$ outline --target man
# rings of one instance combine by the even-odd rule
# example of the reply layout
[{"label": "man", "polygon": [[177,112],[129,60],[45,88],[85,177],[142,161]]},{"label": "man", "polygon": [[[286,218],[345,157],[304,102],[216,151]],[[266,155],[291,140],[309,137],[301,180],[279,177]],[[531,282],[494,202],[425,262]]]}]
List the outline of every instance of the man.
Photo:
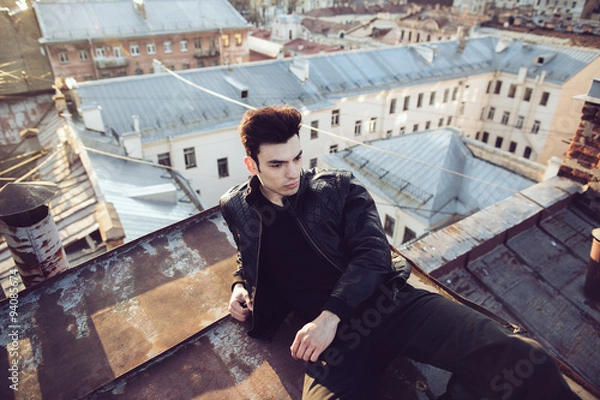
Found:
[{"label": "man", "polygon": [[239,321],[252,320],[250,336],[270,341],[278,326],[291,310],[307,322],[297,333],[290,349],[292,358],[307,361],[303,395],[305,399],[364,399],[375,397],[378,378],[391,360],[400,354],[453,372],[444,399],[576,399],[551,358],[537,343],[512,334],[499,324],[466,307],[429,292],[416,289],[406,283],[410,270],[405,265],[395,269],[391,251],[373,200],[364,187],[349,172],[337,171],[302,170],[302,153],[299,136],[302,115],[292,107],[282,106],[247,111],[238,129],[246,152],[244,162],[251,176],[249,182],[233,188],[220,199],[222,213],[235,238],[239,253],[239,263],[229,305],[230,314]]}]

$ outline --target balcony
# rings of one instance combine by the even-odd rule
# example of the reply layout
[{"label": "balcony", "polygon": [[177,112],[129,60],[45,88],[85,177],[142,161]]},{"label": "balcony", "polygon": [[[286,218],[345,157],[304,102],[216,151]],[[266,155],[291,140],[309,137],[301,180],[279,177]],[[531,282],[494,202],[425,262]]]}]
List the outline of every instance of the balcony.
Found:
[{"label": "balcony", "polygon": [[96,66],[99,70],[114,68],[125,67],[128,65],[128,61],[126,58],[118,57],[103,57],[95,59]]},{"label": "balcony", "polygon": [[194,52],[194,57],[200,59],[198,58],[214,57],[219,55],[219,53],[216,48],[205,49],[196,49]]}]

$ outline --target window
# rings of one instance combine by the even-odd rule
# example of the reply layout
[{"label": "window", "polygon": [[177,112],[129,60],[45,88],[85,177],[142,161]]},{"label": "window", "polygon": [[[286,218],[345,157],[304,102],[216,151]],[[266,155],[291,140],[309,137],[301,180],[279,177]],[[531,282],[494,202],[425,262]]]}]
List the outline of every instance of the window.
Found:
[{"label": "window", "polygon": [[509,90],[507,96],[510,98],[514,98],[516,94],[516,88],[517,88],[515,84],[511,84],[509,88]]},{"label": "window", "polygon": [[138,67],[139,68],[136,68],[134,72],[135,72],[136,75],[142,75],[143,73],[143,69],[142,69]]},{"label": "window", "polygon": [[170,153],[166,152],[168,153],[161,153],[157,155],[158,164],[166,166],[171,166],[171,164]]},{"label": "window", "polygon": [[487,143],[489,139],[489,133],[484,131],[482,137],[482,142]]},{"label": "window", "polygon": [[180,51],[183,52],[187,52],[188,50],[188,41],[184,39],[185,40],[180,40]]},{"label": "window", "polygon": [[464,114],[466,102],[464,101],[462,101],[459,107],[458,111],[459,115],[463,115]]},{"label": "window", "polygon": [[184,157],[186,169],[188,169],[193,168],[197,166],[196,161],[195,150],[192,146],[191,148],[186,148],[182,151],[184,151]]},{"label": "window", "polygon": [[517,143],[513,141],[511,141],[509,145],[509,152],[514,153],[515,153],[517,145]]},{"label": "window", "polygon": [[424,94],[423,93],[419,93],[418,96],[417,103],[416,107],[419,108],[423,107],[422,106]]},{"label": "window", "polygon": [[486,90],[486,94],[489,94],[490,92],[493,81],[491,79],[488,83]]},{"label": "window", "polygon": [[549,98],[549,92],[543,92],[540,101],[540,105],[545,106],[547,105]]},{"label": "window", "polygon": [[431,126],[431,121],[427,121],[425,125],[425,130],[429,130]]},{"label": "window", "polygon": [[329,153],[336,153],[338,150],[338,146],[336,143],[335,145],[331,145],[329,149]]},{"label": "window", "polygon": [[155,43],[147,43],[146,46],[147,54],[156,54],[156,48]]},{"label": "window", "polygon": [[495,89],[494,90],[494,94],[500,94],[502,85],[502,81],[498,80],[499,81],[496,81]]},{"label": "window", "polygon": [[502,148],[503,138],[499,136],[496,139],[495,143],[495,147],[498,148]]},{"label": "window", "polygon": [[438,123],[438,127],[442,127],[443,125],[444,119],[443,117],[439,119]]},{"label": "window", "polygon": [[523,157],[527,159],[529,159],[531,156],[532,151],[531,147],[527,146],[524,151],[523,153]]},{"label": "window", "polygon": [[452,101],[455,101],[457,99],[458,91],[458,87],[454,87],[456,88],[453,88],[452,97]]},{"label": "window", "polygon": [[216,48],[216,37],[212,36],[210,37],[209,38],[209,44],[211,49],[212,49]]},{"label": "window", "polygon": [[506,125],[508,124],[509,116],[510,118],[510,113],[505,111],[506,112],[503,112],[501,123],[504,125]]},{"label": "window", "polygon": [[182,65],[182,69],[185,70],[192,68],[190,67],[192,66],[188,63],[183,63]]},{"label": "window", "polygon": [[172,53],[172,42],[170,41],[166,41],[163,43],[164,47],[164,53]]},{"label": "window", "polygon": [[523,127],[524,121],[524,117],[522,116],[518,116],[517,121],[515,125],[515,126],[517,129],[521,129]]},{"label": "window", "polygon": [[87,61],[88,59],[88,54],[86,50],[79,50],[78,52],[79,60],[82,61]]},{"label": "window", "polygon": [[529,102],[531,98],[532,93],[532,89],[530,88],[525,88],[525,90],[523,98],[524,101]]},{"label": "window", "polygon": [[413,132],[417,132],[419,129],[419,124],[414,124],[413,127]]},{"label": "window", "polygon": [[447,126],[451,125],[452,121],[452,116],[448,116],[447,118],[447,122],[446,124]]},{"label": "window", "polygon": [[377,119],[376,117],[372,117],[369,122],[369,133],[372,133],[376,131],[376,125]]},{"label": "window", "polygon": [[226,158],[221,158],[217,160],[218,170],[218,174],[219,178],[227,177],[229,176],[228,165],[228,159]]},{"label": "window", "polygon": [[389,114],[394,114],[396,109],[396,99],[394,98],[395,99],[391,99],[389,111]]},{"label": "window", "polygon": [[488,117],[487,115],[488,120],[493,120],[495,113],[495,109],[494,107],[490,107],[488,113]]},{"label": "window", "polygon": [[406,130],[406,128],[407,127],[403,126],[399,128],[399,134],[405,134]]},{"label": "window", "polygon": [[235,35],[234,33],[234,38],[236,46],[241,46],[243,42],[242,34],[238,33],[236,33]]},{"label": "window", "polygon": [[97,47],[95,50],[96,57],[101,58],[105,57],[106,56],[105,49],[102,47]]},{"label": "window", "polygon": [[221,37],[222,46],[225,47],[229,47],[230,44],[229,39],[229,35],[227,34],[223,34]]},{"label": "window", "polygon": [[311,121],[311,125],[310,138],[313,139],[319,138],[318,137],[318,130],[317,132],[318,126],[318,120],[313,120],[315,121]]},{"label": "window", "polygon": [[403,243],[404,243],[412,240],[416,238],[416,233],[410,229],[406,227],[405,227],[402,244]]},{"label": "window", "polygon": [[535,120],[532,126],[531,133],[537,134],[539,132],[540,126],[540,122],[539,120]]},{"label": "window", "polygon": [[334,110],[332,110],[331,119],[331,126],[339,126],[340,122],[340,110],[338,109]]},{"label": "window", "polygon": [[395,228],[395,219],[386,214],[385,216],[384,225],[384,231],[388,236],[393,237]]},{"label": "window", "polygon": [[443,103],[447,103],[449,98],[449,90],[447,87],[444,91],[443,99]]},{"label": "window", "polygon": [[138,44],[132,44],[130,47],[130,52],[131,56],[138,56],[140,55],[139,46]]},{"label": "window", "polygon": [[409,109],[410,96],[405,96],[404,98],[403,107],[403,111],[405,111]]},{"label": "window", "polygon": [[391,130],[387,130],[386,133],[386,138],[390,138],[392,135],[393,131]]},{"label": "window", "polygon": [[434,105],[435,103],[436,92],[434,91],[433,90],[430,94],[429,105]]},{"label": "window", "polygon": [[122,58],[123,56],[122,48],[120,46],[116,46],[114,47],[113,48],[113,53],[114,57],[118,58]]},{"label": "window", "polygon": [[197,49],[201,49],[202,47],[202,39],[200,38],[196,38],[194,41],[194,48]]},{"label": "window", "polygon": [[309,168],[316,168],[318,163],[318,159],[316,158],[311,158],[309,164]]},{"label": "window", "polygon": [[359,136],[361,134],[361,130],[362,122],[361,120],[356,120],[358,121],[355,121],[354,131],[354,135],[357,136]]},{"label": "window", "polygon": [[64,51],[63,52],[59,52],[59,59],[62,64],[70,63],[69,62],[68,53]]}]

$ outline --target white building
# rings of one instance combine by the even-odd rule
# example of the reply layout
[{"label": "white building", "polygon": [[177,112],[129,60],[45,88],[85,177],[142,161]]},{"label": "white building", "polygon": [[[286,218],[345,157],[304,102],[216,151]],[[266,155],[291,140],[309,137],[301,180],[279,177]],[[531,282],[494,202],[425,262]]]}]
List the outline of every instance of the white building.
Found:
[{"label": "white building", "polygon": [[[96,134],[123,139],[124,134],[138,130],[140,135],[127,135],[130,154],[140,153],[145,160],[172,165],[186,177],[208,206],[216,204],[220,195],[230,187],[246,180],[248,174],[242,162],[244,153],[236,130],[245,108],[286,103],[303,110],[305,126],[301,133],[306,167],[320,165],[319,157],[337,150],[342,150],[360,142],[449,126],[457,127],[463,135],[529,160],[545,163],[554,155],[561,157],[579,124],[581,104],[572,97],[585,91],[600,69],[600,51],[553,45],[538,45],[489,37],[476,39],[313,56],[300,60],[287,59],[186,71],[179,74],[187,83],[168,73],[81,83],[78,89],[80,110],[94,103],[102,108],[95,113],[102,118],[94,126]],[[217,97],[205,90],[211,90],[236,102]]]}]

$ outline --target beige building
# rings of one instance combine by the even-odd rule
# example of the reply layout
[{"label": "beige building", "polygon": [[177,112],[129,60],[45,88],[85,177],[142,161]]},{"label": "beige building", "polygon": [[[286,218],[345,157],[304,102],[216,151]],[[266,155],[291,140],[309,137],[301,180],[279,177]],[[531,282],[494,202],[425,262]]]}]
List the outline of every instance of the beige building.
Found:
[{"label": "beige building", "polygon": [[178,0],[174,1],[160,0],[110,0],[92,2],[74,1],[70,3],[34,3],[42,35],[40,41],[43,51],[47,55],[54,77],[72,77],[79,81],[153,73],[153,59],[161,61],[165,67],[176,70],[245,62],[249,61],[249,50],[247,38],[250,27],[245,19],[225,0]]}]

